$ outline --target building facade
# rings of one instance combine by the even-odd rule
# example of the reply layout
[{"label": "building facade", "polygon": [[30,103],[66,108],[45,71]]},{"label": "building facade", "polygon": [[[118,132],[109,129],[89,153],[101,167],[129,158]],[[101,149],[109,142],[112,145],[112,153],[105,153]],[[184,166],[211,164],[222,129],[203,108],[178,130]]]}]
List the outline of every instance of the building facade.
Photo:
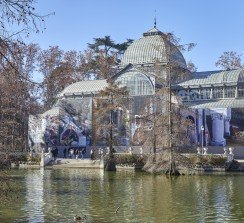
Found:
[{"label": "building facade", "polygon": [[[242,143],[242,134],[244,130],[244,70],[216,71],[199,72],[193,73],[187,70],[185,59],[177,47],[168,40],[168,36],[155,27],[144,33],[140,39],[136,40],[128,47],[123,56],[119,68],[120,71],[113,77],[114,82],[121,87],[126,87],[129,93],[130,102],[126,111],[120,111],[116,113],[115,119],[120,123],[121,112],[125,112],[131,122],[123,125],[129,130],[121,139],[123,146],[130,146],[139,126],[137,117],[148,108],[147,101],[152,99],[158,90],[169,86],[169,81],[171,81],[171,88],[175,95],[174,99],[179,103],[179,99],[187,109],[183,110],[180,115],[190,118],[194,126],[189,133],[191,138],[191,144],[198,145],[202,145],[225,146],[228,142]],[[30,116],[29,121],[29,143],[31,148],[38,151],[45,146],[62,148],[77,147],[86,147],[88,150],[93,141],[92,130],[93,122],[95,118],[93,114],[93,105],[100,90],[105,89],[108,85],[107,80],[91,80],[89,81],[83,81],[72,84],[64,89],[57,97],[57,103],[49,110],[44,113],[37,116]],[[140,141],[136,144],[140,145]]]}]

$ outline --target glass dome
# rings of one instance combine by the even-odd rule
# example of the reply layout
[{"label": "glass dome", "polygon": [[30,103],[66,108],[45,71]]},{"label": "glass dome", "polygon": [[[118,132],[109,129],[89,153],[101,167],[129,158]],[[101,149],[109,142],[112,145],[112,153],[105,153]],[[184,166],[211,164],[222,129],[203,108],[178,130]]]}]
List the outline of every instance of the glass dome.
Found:
[{"label": "glass dome", "polygon": [[[166,39],[166,35],[162,33],[162,32],[155,28],[154,28],[143,34],[143,35],[144,36],[137,40],[136,40],[129,46],[125,52],[121,61],[121,65],[133,64],[134,65],[141,65],[154,64],[155,62],[159,62],[165,64],[168,62],[167,55],[167,49],[170,45],[169,41]],[[174,46],[175,52],[171,52],[171,59],[179,64],[179,67],[186,68],[186,63],[184,58],[180,51],[175,47]]]}]

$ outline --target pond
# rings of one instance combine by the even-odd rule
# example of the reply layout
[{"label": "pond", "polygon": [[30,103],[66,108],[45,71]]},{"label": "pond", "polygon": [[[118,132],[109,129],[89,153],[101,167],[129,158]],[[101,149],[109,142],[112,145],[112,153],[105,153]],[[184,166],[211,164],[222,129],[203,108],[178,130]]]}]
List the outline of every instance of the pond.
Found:
[{"label": "pond", "polygon": [[87,218],[86,223],[139,222],[143,223],[182,222],[192,223],[201,222],[244,222],[244,194],[242,189],[244,184],[244,174],[234,174],[181,176],[177,178],[169,178],[159,175],[150,175],[143,172],[123,171],[112,172],[108,173],[101,170],[83,169],[42,169],[40,170],[22,170],[10,171],[13,178],[11,184],[14,188],[11,194],[8,195],[9,199],[0,203],[0,222],[4,223],[7,222],[49,222],[74,222],[74,216],[77,215]]}]

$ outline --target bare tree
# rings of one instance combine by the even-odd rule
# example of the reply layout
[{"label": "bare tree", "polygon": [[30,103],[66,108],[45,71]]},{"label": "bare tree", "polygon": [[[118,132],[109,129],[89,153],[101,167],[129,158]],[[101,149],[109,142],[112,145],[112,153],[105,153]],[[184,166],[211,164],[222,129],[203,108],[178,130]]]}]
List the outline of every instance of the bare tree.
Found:
[{"label": "bare tree", "polygon": [[7,42],[15,40],[21,41],[22,35],[29,36],[32,31],[38,33],[45,29],[45,18],[54,13],[49,14],[45,15],[41,15],[36,12],[35,4],[34,0],[0,0],[1,7],[0,8],[0,15],[1,19],[0,23],[1,29],[0,39]]},{"label": "bare tree", "polygon": [[[191,72],[184,68],[179,64],[179,62],[175,56],[176,53],[184,51],[189,51],[193,48],[194,48],[196,44],[192,43],[186,44],[180,44],[180,39],[176,37],[173,33],[167,33],[166,32],[165,37],[168,42],[168,46],[166,50],[166,55],[167,61],[166,70],[167,74],[166,83],[166,90],[168,93],[167,106],[168,104],[168,114],[167,112],[168,120],[168,147],[170,151],[169,169],[166,172],[167,174],[172,175],[179,175],[179,173],[176,168],[174,158],[175,148],[177,148],[177,140],[176,142],[177,137],[174,137],[174,122],[178,122],[177,120],[181,120],[180,115],[180,113],[175,113],[178,115],[174,117],[173,114],[174,110],[172,105],[172,84],[175,84],[183,80],[187,79],[191,76]],[[177,125],[181,126],[180,121]]]},{"label": "bare tree", "polygon": [[[121,111],[125,110],[126,102],[127,100],[126,95],[128,94],[125,88],[120,88],[116,85],[110,82],[108,87],[100,92],[99,97],[95,99],[93,116],[94,116],[93,130],[93,134],[95,143],[100,142],[104,142],[105,145],[108,145],[109,149],[109,156],[108,160],[105,165],[105,169],[109,171],[115,170],[114,155],[114,150],[113,146],[119,144],[119,138],[120,134],[123,134],[122,127],[124,124],[122,115],[125,115],[125,113],[121,113]],[[118,120],[120,115],[121,122]]]},{"label": "bare tree", "polygon": [[[156,153],[162,151],[166,148],[170,148],[169,122],[168,105],[169,107],[168,94],[167,89],[164,88],[157,91],[155,95],[147,98],[144,109],[140,112],[142,113],[136,117],[137,126],[139,126],[133,139],[132,140],[139,145],[141,144],[145,147],[151,147],[153,151],[153,157],[154,163],[156,160]],[[180,100],[177,96],[173,95],[172,105],[171,116],[172,121],[170,122],[172,130],[171,135],[171,140],[174,147],[181,147],[188,144],[190,140],[188,134],[188,130],[191,124],[187,118],[183,114],[188,110],[182,106]]]},{"label": "bare tree", "polygon": [[0,18],[1,16],[0,25],[0,75],[1,95],[0,100],[1,104],[0,117],[0,132],[1,136],[0,143],[1,150],[10,151],[27,149],[26,145],[27,133],[28,114],[38,108],[37,93],[39,91],[40,85],[31,80],[36,63],[36,57],[39,50],[38,46],[34,44],[26,45],[23,42],[23,37],[27,37],[32,32],[39,32],[44,30],[44,20],[49,15],[39,15],[34,8],[35,1],[31,0],[0,0]]},{"label": "bare tree", "polygon": [[[38,46],[33,44],[29,45],[13,44],[11,47],[11,52],[9,52],[7,47],[4,53],[11,58],[11,64],[4,60],[0,60],[0,104],[0,149],[5,152],[14,151],[16,150],[21,151],[27,148],[27,133],[28,115],[34,112],[33,109],[37,108],[37,95],[35,94],[38,90],[35,85],[27,81],[29,79],[35,68],[33,65],[37,57],[38,50],[39,50]],[[24,74],[20,76],[14,67],[16,67]]]},{"label": "bare tree", "polygon": [[243,68],[243,65],[241,63],[241,58],[242,54],[238,54],[237,52],[231,51],[227,51],[223,53],[216,62],[215,65],[216,67],[220,67],[222,69],[227,70]]},{"label": "bare tree", "polygon": [[[172,104],[174,104],[172,98],[174,98],[172,90],[172,85],[178,83],[191,77],[191,72],[185,67],[181,63],[178,59],[178,55],[183,51],[188,51],[192,49],[195,45],[194,43],[184,44],[180,44],[180,39],[176,37],[173,33],[163,33],[162,36],[166,44],[166,51],[162,52],[166,58],[166,64],[162,66],[157,66],[157,62],[155,65],[156,69],[156,77],[159,84],[159,88],[163,88],[162,92],[159,92],[159,99],[161,95],[161,97],[165,99],[163,103],[166,107],[167,111],[163,113],[161,113],[162,115],[157,114],[152,117],[157,117],[157,119],[161,119],[161,122],[167,127],[167,131],[161,130],[162,137],[164,137],[167,139],[167,147],[170,152],[169,169],[165,172],[170,175],[178,175],[179,173],[176,168],[175,163],[174,156],[175,150],[179,145],[178,143],[182,141],[183,137],[185,131],[182,124],[185,120],[182,116],[178,105],[176,106]],[[155,118],[153,122],[155,130],[158,130],[157,120]],[[156,131],[154,131],[154,141],[157,137]],[[168,133],[166,137],[164,135],[164,133]],[[155,108],[154,112],[158,111]],[[157,144],[154,142],[155,145]],[[154,150],[155,153],[155,147]]]},{"label": "bare tree", "polygon": [[[0,51],[0,59],[3,60],[3,59],[12,66],[12,68],[16,70],[23,79],[26,76],[16,67],[14,65],[9,57],[12,49],[12,44],[24,44],[23,37],[27,37],[33,32],[39,33],[45,29],[45,18],[52,14],[41,15],[36,12],[35,5],[35,0],[0,0],[0,19],[1,17],[0,24],[0,42],[1,46]],[[8,54],[5,54],[4,48],[8,48]],[[30,78],[28,81],[34,83]]]},{"label": "bare tree", "polygon": [[197,72],[197,68],[194,63],[190,60],[190,61],[187,62],[187,68],[190,72],[195,73],[193,72]]},{"label": "bare tree", "polygon": [[[32,76],[35,64],[36,64],[36,56],[39,49],[37,45],[31,44],[26,46],[23,41],[23,37],[27,37],[32,32],[39,32],[45,29],[44,24],[44,20],[48,15],[44,16],[37,14],[34,6],[35,0],[0,0],[0,152],[4,151],[5,155],[0,157],[0,169],[4,168],[6,162],[10,163],[8,154],[17,150],[20,151],[28,150],[27,145],[28,115],[39,107],[36,98],[40,85],[32,80]],[[9,178],[1,170],[0,177],[0,186],[3,183],[7,185],[8,189],[13,186],[9,182]]]}]

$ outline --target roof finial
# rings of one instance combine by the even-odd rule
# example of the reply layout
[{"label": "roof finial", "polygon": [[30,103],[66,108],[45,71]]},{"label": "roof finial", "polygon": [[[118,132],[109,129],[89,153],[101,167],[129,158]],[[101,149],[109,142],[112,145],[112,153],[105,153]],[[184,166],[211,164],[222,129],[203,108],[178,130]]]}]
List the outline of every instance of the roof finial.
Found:
[{"label": "roof finial", "polygon": [[155,11],[154,24],[154,28],[156,28],[156,9]]}]

